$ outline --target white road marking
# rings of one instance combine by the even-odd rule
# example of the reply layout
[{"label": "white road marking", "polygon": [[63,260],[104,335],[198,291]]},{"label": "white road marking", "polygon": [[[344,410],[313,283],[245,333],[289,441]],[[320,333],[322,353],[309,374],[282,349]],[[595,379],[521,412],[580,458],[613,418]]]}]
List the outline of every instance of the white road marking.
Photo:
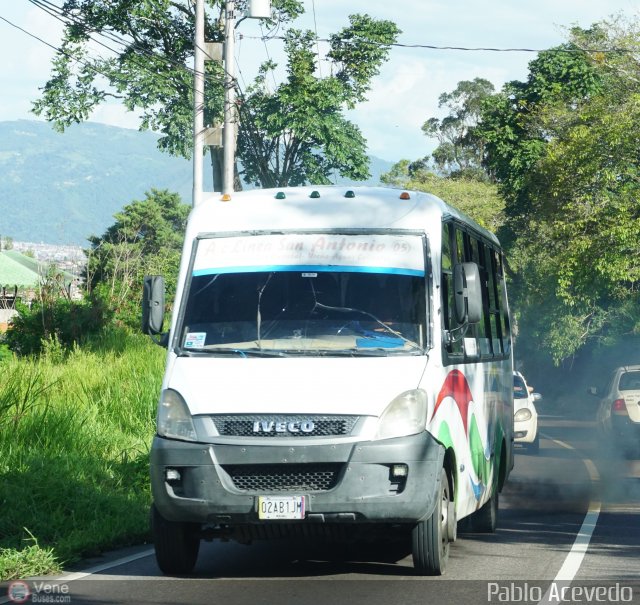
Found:
[{"label": "white road marking", "polygon": [[[58,585],[82,579],[97,573],[147,557],[154,554],[154,549],[147,549],[147,550],[108,562],[91,567],[81,572],[76,572],[58,577],[48,577],[44,579],[39,578],[23,580],[27,582],[31,585],[35,582],[45,581],[50,584],[54,585]],[[8,597],[2,597],[0,600],[0,605],[14,602]]]},{"label": "white road marking", "polygon": [[[601,509],[601,503],[598,499],[590,502],[588,510],[572,547],[564,562],[549,588],[539,602],[539,604],[557,603],[562,594],[562,590],[569,587],[580,568],[596,526]],[[581,458],[586,467],[592,483],[600,480],[600,475],[594,463],[589,458]],[[566,449],[575,450],[572,446],[562,441],[554,439],[547,435],[541,435]]]},{"label": "white road marking", "polygon": [[76,580],[82,579],[94,574],[150,556],[154,554],[154,549],[149,549],[139,553],[131,555],[109,562],[98,565],[81,572],[76,572],[56,579],[57,582],[70,582]]}]

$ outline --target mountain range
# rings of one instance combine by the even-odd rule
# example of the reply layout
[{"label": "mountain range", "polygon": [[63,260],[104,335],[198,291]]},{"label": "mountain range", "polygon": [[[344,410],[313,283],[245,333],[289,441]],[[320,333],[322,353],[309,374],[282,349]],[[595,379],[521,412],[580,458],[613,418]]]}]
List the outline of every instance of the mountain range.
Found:
[{"label": "mountain range", "polygon": [[[0,121],[0,236],[25,241],[86,246],[88,236],[102,234],[113,221],[113,215],[134,200],[143,199],[145,193],[153,188],[177,192],[187,204],[191,203],[192,162],[159,151],[157,147],[158,134],[89,122],[71,126],[62,133],[55,132],[49,123],[34,120]],[[369,181],[356,184],[378,184],[380,175],[389,170],[394,164],[371,156]],[[212,189],[210,175],[205,167],[205,189]],[[351,182],[340,179],[339,184]]]}]

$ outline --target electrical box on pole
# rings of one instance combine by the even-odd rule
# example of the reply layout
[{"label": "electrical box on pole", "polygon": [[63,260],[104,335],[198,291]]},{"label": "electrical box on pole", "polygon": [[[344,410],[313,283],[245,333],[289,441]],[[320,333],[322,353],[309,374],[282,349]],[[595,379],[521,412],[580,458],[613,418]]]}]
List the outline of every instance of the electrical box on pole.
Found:
[{"label": "electrical box on pole", "polygon": [[246,17],[252,18],[263,19],[272,18],[271,8],[271,4],[270,0],[250,0]]},{"label": "electrical box on pole", "polygon": [[[204,134],[204,146],[220,147],[219,148],[223,146],[223,127],[221,123],[216,123],[211,126],[206,128]],[[205,57],[205,61],[209,61],[222,62],[223,58],[223,51],[224,45],[220,42],[206,42],[204,45]]]},{"label": "electrical box on pole", "polygon": [[220,42],[206,42],[204,45],[206,55],[205,60],[215,61],[220,62],[223,60],[223,44]]}]

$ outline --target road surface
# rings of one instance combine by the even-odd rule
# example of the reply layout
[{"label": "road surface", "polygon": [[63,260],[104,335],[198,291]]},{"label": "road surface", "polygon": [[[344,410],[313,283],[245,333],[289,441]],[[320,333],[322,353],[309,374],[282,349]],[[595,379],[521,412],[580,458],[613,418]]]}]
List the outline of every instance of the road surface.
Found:
[{"label": "road surface", "polygon": [[287,542],[268,542],[244,546],[232,543],[203,543],[194,575],[188,579],[163,577],[156,565],[152,549],[147,545],[86,563],[85,569],[45,581],[51,585],[27,581],[33,598],[49,596],[58,600],[40,601],[79,604],[220,604],[231,605],[384,604],[533,603],[640,602],[640,460],[628,460],[602,444],[591,423],[550,416],[541,417],[541,448],[536,456],[518,447],[515,470],[501,496],[499,530],[490,536],[460,532],[458,541],[452,546],[448,570],[443,577],[427,578],[414,576],[408,544],[334,547]]}]

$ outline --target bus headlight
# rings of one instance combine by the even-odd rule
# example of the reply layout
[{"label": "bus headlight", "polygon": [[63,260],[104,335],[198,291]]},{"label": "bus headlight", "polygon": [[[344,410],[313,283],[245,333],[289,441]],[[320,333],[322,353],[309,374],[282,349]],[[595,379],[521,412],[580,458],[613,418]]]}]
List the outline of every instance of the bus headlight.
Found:
[{"label": "bus headlight", "polygon": [[191,441],[196,441],[197,437],[192,417],[184,400],[178,392],[171,389],[167,389],[162,392],[159,404],[157,419],[157,432],[159,436],[176,439]]},{"label": "bus headlight", "polygon": [[374,439],[379,440],[415,434],[425,430],[426,425],[428,405],[426,392],[420,389],[403,392],[389,404],[380,417]]}]

